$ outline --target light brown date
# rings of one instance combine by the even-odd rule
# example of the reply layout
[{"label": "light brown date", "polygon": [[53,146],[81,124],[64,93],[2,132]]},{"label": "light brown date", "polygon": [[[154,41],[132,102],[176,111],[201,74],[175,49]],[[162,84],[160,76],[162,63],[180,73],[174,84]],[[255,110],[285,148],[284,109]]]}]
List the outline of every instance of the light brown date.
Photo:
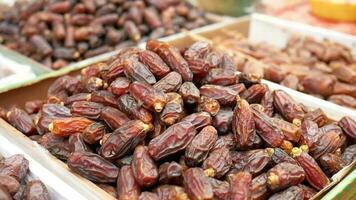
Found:
[{"label": "light brown date", "polygon": [[157,182],[158,178],[158,170],[156,165],[154,161],[150,156],[148,153],[147,147],[143,146],[137,146],[133,154],[133,158],[131,164],[131,166],[132,172],[138,184],[142,187],[148,187],[153,185]]},{"label": "light brown date", "polygon": [[230,187],[229,191],[230,199],[237,200],[247,200],[251,198],[251,191],[252,175],[247,172],[237,172],[239,173],[229,175],[228,179],[229,181]]},{"label": "light brown date", "polygon": [[93,123],[95,122],[93,121],[83,117],[72,117],[70,118],[56,119],[52,121],[52,122],[48,127],[49,131],[56,136],[58,136],[65,137],[78,132],[83,132],[87,127]]}]

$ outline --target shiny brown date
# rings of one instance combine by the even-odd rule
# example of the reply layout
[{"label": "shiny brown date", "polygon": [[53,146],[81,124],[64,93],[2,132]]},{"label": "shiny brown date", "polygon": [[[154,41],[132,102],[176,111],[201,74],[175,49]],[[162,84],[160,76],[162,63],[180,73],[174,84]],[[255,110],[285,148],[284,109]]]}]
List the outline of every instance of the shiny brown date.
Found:
[{"label": "shiny brown date", "polygon": [[82,136],[85,142],[89,144],[93,144],[96,143],[101,140],[106,133],[106,129],[105,125],[99,122],[97,122],[90,125],[83,131]]},{"label": "shiny brown date", "polygon": [[190,115],[189,115],[182,119],[182,122],[188,122],[194,125],[194,127],[198,130],[206,126],[211,124],[212,123],[212,119],[209,113],[205,112],[201,112],[197,113],[194,113]]},{"label": "shiny brown date", "polygon": [[131,151],[140,143],[145,139],[147,132],[151,130],[152,127],[150,125],[146,124],[139,120],[132,120],[127,123],[114,131],[106,140],[102,145],[98,153],[106,159],[114,159],[119,158],[124,156]]},{"label": "shiny brown date", "polygon": [[187,170],[186,170],[183,175],[183,179],[184,188],[189,198],[193,200],[208,199],[212,199],[213,197],[213,192],[212,187],[207,176],[205,175],[203,170],[200,168],[191,168]]},{"label": "shiny brown date", "polygon": [[277,147],[281,145],[282,145],[284,138],[283,132],[280,130],[266,114],[260,111],[253,109],[255,124],[257,132],[262,138],[268,144],[272,147]]},{"label": "shiny brown date", "polygon": [[269,197],[269,200],[276,200],[289,199],[298,200],[302,200],[304,199],[303,194],[303,190],[300,188],[296,186],[292,186],[285,190],[275,194]]},{"label": "shiny brown date", "polygon": [[214,116],[213,121],[213,125],[218,131],[218,132],[223,134],[226,133],[231,130],[231,127],[233,115],[233,111],[231,109],[225,108],[221,108],[218,113]]},{"label": "shiny brown date", "polygon": [[216,100],[223,106],[229,106],[234,105],[235,101],[236,103],[236,98],[238,95],[238,93],[230,88],[224,86],[214,85],[204,85],[199,89],[201,95],[206,96],[212,98]]},{"label": "shiny brown date", "polygon": [[334,76],[325,74],[320,74],[314,75],[316,74],[310,74],[303,78],[303,79],[300,83],[302,91],[307,93],[314,94],[319,94],[326,97],[332,94],[334,85],[336,81]]},{"label": "shiny brown date", "polygon": [[185,161],[188,166],[196,166],[200,163],[207,158],[209,151],[213,148],[216,141],[218,137],[216,129],[212,126],[206,126],[198,133],[187,147],[185,153]]},{"label": "shiny brown date", "polygon": [[51,124],[49,124],[48,128],[51,132],[53,134],[56,136],[60,136],[64,137],[78,132],[82,132],[91,124],[95,122],[93,121],[83,117],[72,117],[70,118],[57,119],[53,120]]},{"label": "shiny brown date", "polygon": [[110,92],[118,96],[120,96],[126,93],[128,93],[129,89],[130,81],[125,77],[118,77],[111,83],[108,89]]},{"label": "shiny brown date", "polygon": [[50,153],[56,157],[61,160],[67,160],[71,152],[70,153],[70,148],[68,140],[66,138],[58,136],[54,136],[52,133],[47,133],[43,135],[42,136],[38,141],[38,143],[48,150]]},{"label": "shiny brown date", "polygon": [[184,108],[184,103],[182,97],[177,93],[172,93],[166,93],[167,103],[166,105],[160,114],[160,119],[163,123],[167,125],[171,125],[181,120],[183,117],[185,113]]},{"label": "shiny brown date", "polygon": [[221,68],[214,68],[210,69],[207,75],[202,81],[203,83],[207,84],[220,85],[225,86],[234,84],[237,80],[237,76],[235,74],[233,70]]},{"label": "shiny brown date", "polygon": [[263,106],[264,110],[265,113],[270,117],[272,117],[274,113],[274,108],[272,92],[270,91],[266,91],[261,100],[261,105]]},{"label": "shiny brown date", "polygon": [[318,124],[318,127],[321,127],[325,125],[329,122],[329,120],[324,112],[320,109],[316,109],[307,113],[306,114],[304,120],[311,120]]},{"label": "shiny brown date", "polygon": [[154,84],[153,87],[158,90],[160,90],[164,92],[176,92],[180,87],[182,83],[182,76],[178,73],[173,71],[171,72],[170,72]]},{"label": "shiny brown date", "polygon": [[173,185],[161,185],[155,189],[155,191],[158,195],[159,199],[166,200],[174,199],[181,200],[189,200],[188,196],[182,187]]},{"label": "shiny brown date", "polygon": [[264,95],[267,91],[268,89],[266,85],[260,84],[254,84],[246,90],[241,94],[241,98],[245,99],[247,102],[252,103],[260,103]]},{"label": "shiny brown date", "polygon": [[305,171],[306,179],[309,183],[310,185],[319,190],[320,190],[330,183],[330,181],[321,169],[313,157],[311,157],[308,153],[304,152],[300,149],[296,147],[292,149],[292,155],[293,157],[303,169]]},{"label": "shiny brown date", "polygon": [[272,168],[267,172],[267,182],[268,186],[271,190],[276,191],[281,190],[300,183],[304,180],[305,176],[305,174],[303,168],[298,165],[285,162],[283,162],[278,164]]},{"label": "shiny brown date", "polygon": [[271,156],[271,160],[275,165],[280,163],[285,162],[293,164],[297,164],[297,162],[283,150],[279,148],[268,148],[267,150],[268,152]]},{"label": "shiny brown date", "polygon": [[68,143],[69,141],[69,147],[71,152],[83,151],[87,152],[88,151],[90,152],[89,148],[84,141],[81,133],[76,133],[69,136],[69,138]]},{"label": "shiny brown date", "polygon": [[238,148],[242,149],[246,149],[252,147],[253,145],[253,141],[256,133],[254,115],[247,101],[246,101],[242,99],[238,101],[233,113],[232,122],[232,130],[234,134]]},{"label": "shiny brown date", "polygon": [[204,170],[213,169],[215,178],[219,178],[225,175],[230,169],[232,165],[232,159],[229,150],[225,148],[219,148],[221,149],[217,149],[211,152],[210,153],[206,160],[203,161],[202,167]]},{"label": "shiny brown date", "polygon": [[169,66],[172,70],[177,72],[182,75],[183,80],[186,81],[192,81],[193,79],[193,74],[189,67],[187,62],[181,55],[178,49],[177,48],[166,43],[160,42],[156,40],[149,40],[146,45],[146,49],[150,50],[158,54]]},{"label": "shiny brown date", "polygon": [[25,109],[28,114],[30,114],[37,113],[41,108],[44,102],[41,100],[32,100],[34,101],[29,101],[25,103]]},{"label": "shiny brown date", "polygon": [[139,195],[139,200],[159,200],[159,198],[157,194],[156,193],[148,192],[142,192],[140,196]]},{"label": "shiny brown date", "polygon": [[274,104],[275,108],[290,122],[293,122],[294,119],[297,119],[302,120],[304,117],[304,112],[302,108],[285,92],[281,90],[274,90],[272,94],[273,94]]},{"label": "shiny brown date", "polygon": [[163,92],[153,88],[151,85],[143,83],[137,82],[133,82],[130,86],[129,90],[131,94],[138,102],[142,102],[143,106],[147,108],[148,109],[158,112],[158,113],[162,111],[166,103],[166,98]]},{"label": "shiny brown date", "polygon": [[34,135],[37,132],[33,121],[32,119],[24,110],[14,107],[7,113],[6,117],[10,124],[23,133],[28,136]]},{"label": "shiny brown date", "polygon": [[221,181],[217,179],[211,178],[209,176],[209,180],[211,184],[213,192],[214,199],[220,200],[224,200],[229,198],[229,188],[230,186],[228,182],[226,181]]},{"label": "shiny brown date", "polygon": [[99,118],[100,116],[100,114],[104,106],[102,104],[93,102],[83,101],[77,101],[71,104],[71,112],[73,116],[81,117],[85,117],[94,120]]},{"label": "shiny brown date", "polygon": [[230,199],[237,200],[247,200],[251,198],[251,191],[252,175],[247,172],[242,172],[239,172],[238,173],[229,175],[228,179],[229,181],[230,187],[229,191]]},{"label": "shiny brown date", "polygon": [[160,165],[159,168],[159,182],[162,184],[176,184],[180,185],[182,178],[183,171],[183,167],[178,163],[173,161],[174,162],[166,162]]},{"label": "shiny brown date", "polygon": [[130,121],[129,117],[125,114],[123,113],[119,110],[115,108],[108,106],[107,106],[103,108],[100,114],[100,118],[105,121],[106,124],[113,130],[115,130],[123,125],[129,121]]},{"label": "shiny brown date", "polygon": [[219,111],[220,109],[220,105],[218,101],[214,99],[208,97],[202,96],[201,96],[197,107],[197,111],[200,112],[208,112],[211,116],[215,116]]},{"label": "shiny brown date", "polygon": [[132,172],[138,184],[142,187],[148,187],[153,185],[157,182],[158,178],[158,170],[156,165],[154,161],[150,156],[148,153],[147,147],[143,146],[137,146],[133,154],[133,158],[131,164],[131,166]]},{"label": "shiny brown date", "polygon": [[179,93],[182,97],[185,103],[190,104],[195,104],[199,102],[200,98],[200,92],[198,88],[196,87],[194,83],[190,82],[185,82],[180,86]]},{"label": "shiny brown date", "polygon": [[264,173],[252,179],[251,188],[251,199],[254,200],[260,200],[267,199],[271,192],[270,191],[267,185],[267,177],[266,173]]},{"label": "shiny brown date", "polygon": [[119,171],[117,178],[117,195],[119,200],[138,200],[141,192],[141,188],[140,187],[136,181],[134,175],[130,166],[123,166]]},{"label": "shiny brown date", "polygon": [[88,100],[93,102],[100,103],[106,106],[118,107],[117,106],[116,98],[114,94],[108,91],[104,90],[98,90],[100,91],[96,91],[92,92]]},{"label": "shiny brown date", "polygon": [[307,120],[308,119],[304,120],[303,121],[301,125],[301,133],[300,144],[306,144],[309,148],[313,148],[315,146],[320,135],[319,129],[317,123],[313,122],[315,121]]},{"label": "shiny brown date", "polygon": [[125,60],[123,64],[124,70],[126,76],[134,81],[138,81],[149,84],[152,84],[156,83],[156,80],[154,76],[151,72],[147,67],[147,66],[140,62],[133,59],[127,59],[129,60]]},{"label": "shiny brown date", "polygon": [[312,156],[316,159],[317,159],[321,156],[327,153],[333,153],[339,148],[342,146],[345,138],[344,137],[342,131],[340,127],[334,124],[329,124],[319,129],[320,135],[314,146],[309,147],[309,151]]},{"label": "shiny brown date", "polygon": [[346,165],[347,165],[351,164],[355,159],[356,161],[356,145],[352,145],[350,146],[345,148],[345,149],[341,156]]},{"label": "shiny brown date", "polygon": [[247,171],[253,175],[257,175],[264,171],[269,165],[271,160],[271,156],[268,148],[266,149],[257,149],[248,151],[240,152],[232,152],[231,155],[234,166],[235,169],[240,170]]},{"label": "shiny brown date", "polygon": [[27,173],[29,168],[29,162],[23,155],[17,154],[14,155],[9,157],[1,161],[0,162],[0,174],[4,175],[8,175],[15,178],[18,182],[21,182],[23,180]]},{"label": "shiny brown date", "polygon": [[139,53],[139,60],[148,67],[151,72],[157,77],[161,78],[168,74],[170,70],[166,63],[155,53],[151,51],[147,50],[145,50]]},{"label": "shiny brown date", "polygon": [[[212,55],[211,49],[212,49],[211,45],[207,42],[203,41],[198,41],[191,45],[184,53],[184,57],[187,61],[191,70],[196,76],[203,77],[207,75],[210,68],[214,65],[212,61],[215,60],[213,56],[209,56],[209,54]],[[216,66],[220,61],[218,61],[215,65]]]},{"label": "shiny brown date", "polygon": [[50,196],[48,191],[44,184],[41,181],[37,180],[31,180],[33,181],[29,181],[26,185],[24,193],[24,199],[29,200],[35,199],[44,200],[50,200]]},{"label": "shiny brown date", "polygon": [[221,148],[226,148],[230,150],[232,150],[236,148],[236,142],[234,137],[232,133],[230,133],[225,135],[219,136],[219,137],[217,141],[215,143],[214,147],[211,149],[214,150]]},{"label": "shiny brown date", "polygon": [[330,176],[329,177],[335,174],[339,171],[346,166],[345,163],[340,156],[335,154],[328,153],[323,155],[319,158],[319,162],[321,166],[321,167],[326,174]]},{"label": "shiny brown date", "polygon": [[303,193],[304,199],[310,199],[315,196],[315,195],[317,192],[316,190],[308,186],[301,184],[299,184],[298,187],[302,189]]},{"label": "shiny brown date", "polygon": [[7,189],[7,190],[11,195],[15,195],[20,188],[20,183],[14,177],[7,175],[1,175],[0,173],[0,186],[1,186]]},{"label": "shiny brown date", "polygon": [[192,140],[196,134],[196,129],[195,131],[194,125],[189,122],[181,122],[171,126],[160,135],[151,140],[148,145],[149,153],[155,160],[158,160],[180,151],[184,149]]},{"label": "shiny brown date", "polygon": [[120,108],[120,112],[121,111],[130,116],[130,115],[137,119],[138,119],[146,123],[150,123],[153,119],[153,117],[151,113],[147,110],[144,108],[139,106],[138,102],[130,95],[126,94],[121,96],[120,96],[118,100],[118,107]]},{"label": "shiny brown date", "polygon": [[285,138],[290,141],[293,142],[297,143],[299,140],[301,136],[301,134],[298,126],[292,123],[290,123],[282,119],[274,118],[272,118],[273,123],[280,129],[281,129]]},{"label": "shiny brown date", "polygon": [[118,168],[113,164],[98,155],[94,153],[86,152],[73,152],[68,159],[67,163],[69,168],[75,172],[88,179],[98,183],[115,183],[119,172]]},{"label": "shiny brown date", "polygon": [[356,140],[356,120],[348,116],[344,116],[338,123],[338,124],[348,136],[355,140]]}]

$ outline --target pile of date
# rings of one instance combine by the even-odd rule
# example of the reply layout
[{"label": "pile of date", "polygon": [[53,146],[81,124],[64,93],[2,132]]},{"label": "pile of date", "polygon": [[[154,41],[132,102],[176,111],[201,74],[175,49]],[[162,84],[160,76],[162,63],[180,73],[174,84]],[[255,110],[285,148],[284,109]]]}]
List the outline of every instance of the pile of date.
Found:
[{"label": "pile of date", "polygon": [[356,120],[346,116],[337,122],[332,121],[319,109],[313,110],[302,104],[295,102],[288,94],[281,90],[271,91],[251,74],[236,74],[236,66],[229,56],[216,50],[208,43],[200,41],[181,51],[172,45],[154,40],[149,40],[146,45],[146,50],[131,47],[122,50],[108,62],[94,64],[82,70],[81,75],[60,77],[48,88],[48,98],[44,101],[38,100],[27,102],[24,109],[12,108],[3,117],[16,128],[43,146],[58,158],[66,162],[72,171],[90,180],[120,200],[186,200],[291,199],[301,200],[310,198],[330,183],[330,177],[354,161],[356,150]]},{"label": "pile of date", "polygon": [[9,157],[5,158],[0,154],[0,199],[3,200],[49,200],[51,199],[48,191],[45,185],[39,180],[26,180],[30,178],[26,177],[29,171],[29,162],[22,154],[16,154]]},{"label": "pile of date", "polygon": [[191,5],[183,0],[34,0],[26,0],[22,1],[17,1],[14,6],[7,8],[2,8],[0,1],[0,43],[53,69],[58,69],[68,65],[69,63],[78,61],[114,50],[118,48],[133,46],[150,38],[159,38],[186,30],[197,28],[211,23],[203,11]]}]

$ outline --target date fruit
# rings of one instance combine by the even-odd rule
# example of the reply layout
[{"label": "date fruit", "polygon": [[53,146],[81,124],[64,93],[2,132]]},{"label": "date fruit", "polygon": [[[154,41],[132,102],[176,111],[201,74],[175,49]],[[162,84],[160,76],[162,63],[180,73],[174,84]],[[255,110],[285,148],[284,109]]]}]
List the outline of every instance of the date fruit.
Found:
[{"label": "date fruit", "polygon": [[14,107],[7,113],[6,117],[10,124],[23,133],[28,136],[34,135],[36,132],[35,124],[34,123],[32,119],[24,110]]},{"label": "date fruit", "polygon": [[149,143],[148,147],[149,153],[154,160],[159,160],[170,155],[178,152],[186,148],[187,146],[193,139],[196,134],[196,130],[193,124],[189,122],[181,122],[171,126],[160,135],[152,139]]},{"label": "date fruit", "polygon": [[288,162],[283,162],[278,164],[272,168],[267,172],[267,182],[268,186],[271,190],[276,191],[281,190],[300,183],[304,180],[305,176],[305,174],[303,168],[295,164],[287,163]]},{"label": "date fruit", "polygon": [[129,90],[131,94],[138,102],[142,102],[143,106],[150,110],[152,110],[158,112],[158,113],[162,111],[167,101],[165,96],[163,92],[156,89],[151,86],[151,85],[143,83],[138,82],[134,82],[130,85]]},{"label": "date fruit", "polygon": [[338,123],[338,124],[348,136],[355,140],[356,140],[356,120],[350,117],[346,116],[345,115]]},{"label": "date fruit", "polygon": [[216,141],[218,137],[216,129],[212,126],[206,126],[197,134],[191,142],[186,148],[185,155],[185,162],[187,165],[192,167],[197,165],[207,158],[209,151],[213,148]]},{"label": "date fruit", "polygon": [[44,184],[41,181],[37,180],[33,180],[28,182],[25,188],[24,195],[24,199],[29,200],[36,199],[45,200],[49,200],[51,199],[48,191]]},{"label": "date fruit", "polygon": [[85,152],[76,152],[72,153],[68,159],[67,164],[70,169],[84,177],[97,183],[115,183],[119,172],[118,168],[116,166],[95,153]]},{"label": "date fruit", "polygon": [[237,105],[236,105],[233,113],[232,122],[232,130],[234,134],[238,148],[243,149],[251,148],[253,145],[253,141],[256,133],[254,115],[252,110],[250,107],[248,102],[242,99],[237,101]]},{"label": "date fruit", "polygon": [[56,136],[58,136],[65,137],[78,132],[83,132],[87,127],[93,123],[95,122],[93,121],[83,117],[70,117],[72,118],[67,118],[57,119],[53,120],[51,124],[49,124],[48,128],[51,133]]},{"label": "date fruit", "polygon": [[299,148],[293,148],[292,151],[292,155],[293,157],[303,169],[305,172],[306,179],[309,183],[310,185],[319,190],[320,190],[330,183],[330,181],[321,169],[313,157],[311,157],[308,153],[304,152]]},{"label": "date fruit", "polygon": [[204,173],[204,171],[200,168],[190,168],[184,172],[183,177],[184,181],[183,182],[184,188],[188,196],[191,200],[210,199],[214,198],[213,197],[213,191],[212,187],[208,178]]},{"label": "date fruit", "polygon": [[128,153],[135,149],[135,147],[143,141],[144,141],[147,132],[151,130],[152,127],[150,125],[146,124],[139,120],[132,120],[122,126],[114,131],[102,144],[101,149],[100,147],[99,153],[103,158],[111,160],[119,158],[124,156]]},{"label": "date fruit", "polygon": [[147,147],[143,146],[137,146],[133,154],[133,158],[131,164],[131,166],[132,172],[138,184],[142,187],[148,187],[153,185],[157,182],[158,178],[158,170],[156,165],[154,161],[150,156],[148,153]]},{"label": "date fruit", "polygon": [[117,178],[117,195],[119,200],[138,200],[141,193],[141,189],[137,182],[136,181],[134,175],[130,166],[129,165],[127,166],[123,166],[119,171]]},{"label": "date fruit", "polygon": [[217,149],[211,152],[210,153],[206,160],[205,159],[202,165],[202,168],[205,170],[213,169],[213,173],[215,178],[220,178],[226,174],[230,169],[232,165],[232,159],[229,150],[225,148],[219,148],[221,149]]},{"label": "date fruit", "polygon": [[242,171],[235,174],[231,174],[228,178],[230,186],[229,192],[230,198],[232,200],[247,200],[251,198],[251,191],[252,177],[250,173]]},{"label": "date fruit", "polygon": [[192,81],[193,79],[193,74],[189,67],[188,63],[187,62],[181,55],[178,49],[175,47],[166,43],[160,42],[156,40],[149,40],[146,44],[146,49],[154,52],[158,54],[169,66],[172,70],[177,72],[182,75],[183,80],[186,81]]}]

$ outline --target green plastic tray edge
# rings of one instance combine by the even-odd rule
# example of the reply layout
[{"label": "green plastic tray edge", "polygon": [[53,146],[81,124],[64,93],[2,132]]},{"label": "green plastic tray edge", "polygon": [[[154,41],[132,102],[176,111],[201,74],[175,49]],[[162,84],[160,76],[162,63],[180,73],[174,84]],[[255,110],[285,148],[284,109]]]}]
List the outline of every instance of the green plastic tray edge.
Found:
[{"label": "green plastic tray edge", "polygon": [[344,178],[343,178],[341,182],[339,183],[322,198],[322,200],[348,200],[355,199],[356,197],[356,169],[352,169],[354,170],[348,175]]},{"label": "green plastic tray edge", "polygon": [[2,45],[0,45],[0,54],[20,64],[26,65],[30,66],[32,70],[36,75],[37,76],[47,73],[54,71],[37,62],[12,50]]}]

